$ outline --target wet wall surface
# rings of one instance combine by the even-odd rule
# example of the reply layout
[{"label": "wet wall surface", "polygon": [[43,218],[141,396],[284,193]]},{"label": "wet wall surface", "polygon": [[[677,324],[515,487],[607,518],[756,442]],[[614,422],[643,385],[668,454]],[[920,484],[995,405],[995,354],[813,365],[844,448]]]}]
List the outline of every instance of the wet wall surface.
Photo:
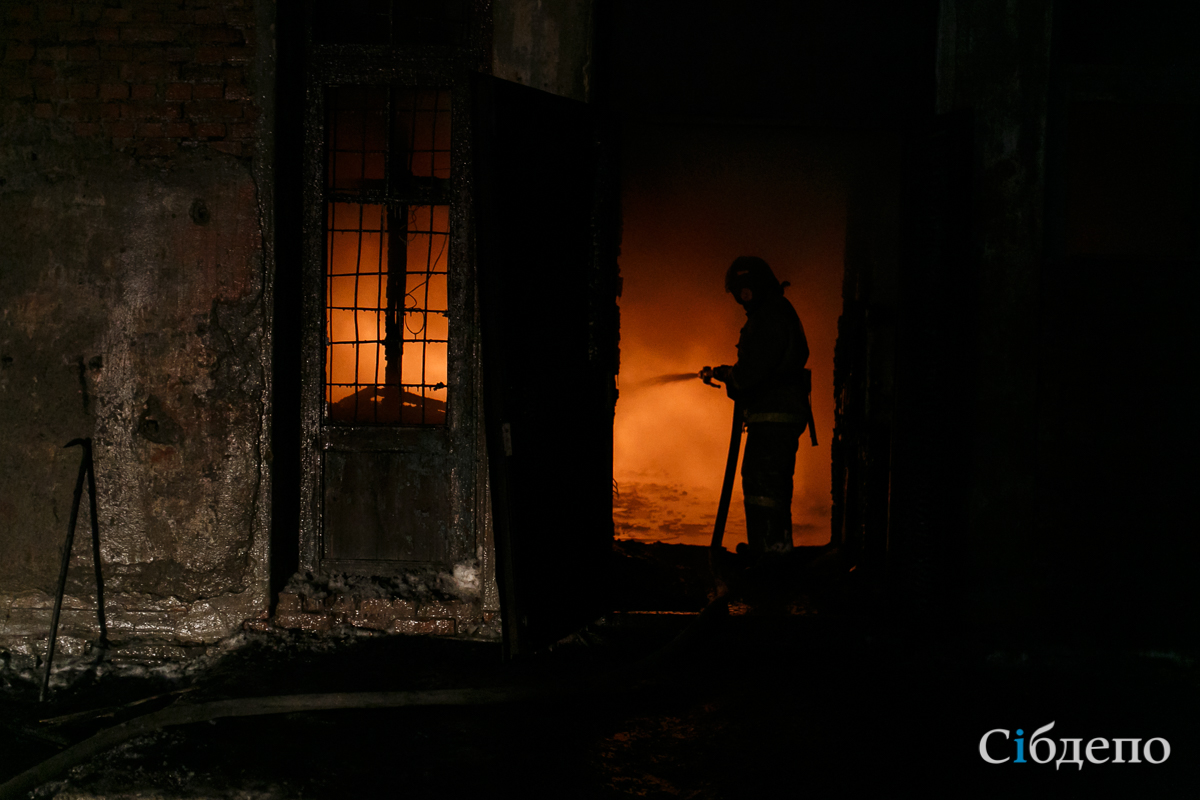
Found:
[{"label": "wet wall surface", "polygon": [[[0,216],[0,270],[4,283],[0,314],[0,397],[7,421],[0,433],[0,477],[6,487],[0,509],[0,636],[17,659],[31,657],[29,640],[45,637],[80,454],[62,445],[78,436],[93,438],[102,563],[111,640],[118,643],[136,635],[173,644],[215,642],[265,605],[264,479],[262,461],[266,381],[262,229],[258,190],[248,161],[205,150],[178,153],[169,163],[116,152],[103,142],[74,141],[54,122],[9,121],[0,155]],[[97,637],[86,497],[67,587],[62,629],[68,652]]]}]

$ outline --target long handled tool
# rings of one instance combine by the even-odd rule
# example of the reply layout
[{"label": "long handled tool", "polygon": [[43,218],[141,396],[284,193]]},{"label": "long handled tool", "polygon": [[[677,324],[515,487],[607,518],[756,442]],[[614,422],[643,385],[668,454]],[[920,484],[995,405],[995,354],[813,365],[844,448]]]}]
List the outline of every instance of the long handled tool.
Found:
[{"label": "long handled tool", "polygon": [[90,438],[79,438],[69,442],[63,447],[82,446],[83,453],[74,493],[67,537],[64,546],[50,632],[39,702],[45,701],[50,677],[61,610],[85,478],[88,484],[92,535],[92,545],[97,587],[97,607],[101,647],[107,647],[107,630],[104,605],[99,546],[99,535],[94,468]]}]

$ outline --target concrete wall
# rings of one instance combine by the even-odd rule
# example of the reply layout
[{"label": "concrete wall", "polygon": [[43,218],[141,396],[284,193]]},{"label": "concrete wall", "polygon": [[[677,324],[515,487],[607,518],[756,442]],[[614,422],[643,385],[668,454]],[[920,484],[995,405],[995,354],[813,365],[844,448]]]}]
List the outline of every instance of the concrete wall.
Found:
[{"label": "concrete wall", "polygon": [[[266,441],[269,419],[270,204],[264,110],[269,110],[272,2],[243,0],[100,3],[3,3],[0,135],[0,396],[5,412],[0,443],[0,645],[25,660],[43,646],[81,451],[61,447],[76,436],[94,439],[102,562],[111,640],[132,653],[180,654],[180,647],[218,641],[266,608],[266,548],[269,507]],[[97,635],[86,497],[61,626],[66,652],[78,652]]]},{"label": "concrete wall", "polygon": [[494,30],[492,71],[495,76],[555,94],[586,102],[590,95],[593,71],[593,52],[592,39],[593,3],[588,0],[497,0],[492,5]]},{"label": "concrete wall", "polygon": [[969,110],[974,114],[972,224],[978,284],[975,329],[977,364],[973,482],[968,503],[969,541],[963,543],[972,574],[979,576],[974,597],[980,615],[999,624],[1038,615],[1047,576],[1041,574],[1035,535],[1037,372],[1036,364],[1039,287],[1043,240],[1046,118],[1050,86],[1052,4],[1036,0],[1004,3],[987,0],[949,0],[943,3],[938,94],[942,111]]},{"label": "concrete wall", "polygon": [[974,287],[968,302],[974,318],[963,334],[973,340],[972,375],[960,394],[972,402],[964,472],[969,482],[963,526],[946,544],[962,567],[956,573],[971,620],[1013,641],[1135,643],[1141,647],[1168,647],[1191,641],[1200,609],[1193,586],[1197,551],[1191,490],[1196,470],[1186,457],[1200,441],[1192,385],[1181,378],[1200,338],[1193,310],[1197,269],[1197,112],[1200,96],[1193,82],[1175,78],[1196,73],[1195,36],[1200,20],[1190,6],[1102,13],[1093,4],[1071,0],[943,0],[940,21],[937,110],[969,118],[969,253],[961,261]]}]

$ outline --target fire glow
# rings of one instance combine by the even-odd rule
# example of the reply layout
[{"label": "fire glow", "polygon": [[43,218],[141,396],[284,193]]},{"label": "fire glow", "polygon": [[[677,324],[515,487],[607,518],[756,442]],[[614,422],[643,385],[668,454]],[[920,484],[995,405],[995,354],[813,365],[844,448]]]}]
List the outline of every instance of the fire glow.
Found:
[{"label": "fire glow", "polygon": [[[388,292],[389,234],[385,206],[331,203],[327,285],[327,329],[326,368],[327,396],[335,419],[394,422],[398,414],[403,421],[421,422],[419,406],[424,405],[428,423],[444,420],[446,394],[448,330],[446,276],[448,252],[448,206],[409,206],[405,263],[422,267],[405,273],[403,311],[399,313],[399,375],[385,358],[386,318]],[[364,404],[377,404],[385,407],[364,411]],[[402,400],[403,410],[395,407]]]},{"label": "fire glow", "polygon": [[[845,221],[845,193],[833,155],[788,130],[648,128],[630,130],[623,180],[622,325],[620,391],[614,426],[615,519],[618,537],[700,544],[710,541],[726,459],[733,406],[724,391],[705,386],[696,375],[701,367],[735,363],[738,334],[745,321],[744,311],[723,289],[724,271],[737,255],[759,255],[771,264],[779,280],[792,283],[786,292],[801,318],[811,350],[808,366],[813,372],[813,403],[819,446],[811,447],[805,433],[797,456],[792,513],[795,545],[819,545],[830,540],[830,443],[833,425],[833,352],[840,309]],[[736,484],[724,541],[729,548],[746,539],[740,480]]]},{"label": "fire glow", "polygon": [[327,89],[327,187],[336,198],[327,204],[325,359],[326,406],[329,419],[335,422],[434,425],[446,422],[449,315],[447,289],[449,210],[444,192],[450,176],[450,93],[434,88],[348,85]]}]

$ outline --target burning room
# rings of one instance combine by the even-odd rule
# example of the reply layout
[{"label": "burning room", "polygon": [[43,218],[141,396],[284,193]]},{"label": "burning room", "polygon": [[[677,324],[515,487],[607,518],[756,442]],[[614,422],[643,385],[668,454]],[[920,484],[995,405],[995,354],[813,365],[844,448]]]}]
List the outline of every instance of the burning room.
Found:
[{"label": "burning room", "polygon": [[[379,791],[393,739],[428,765],[412,786],[432,790],[474,758],[473,791],[526,782],[536,752],[555,781],[605,786],[597,795],[750,796],[792,785],[794,761],[832,792],[856,754],[917,778],[905,724],[950,730],[969,752],[954,775],[991,778],[977,738],[990,728],[1049,723],[1060,689],[1076,724],[1108,719],[1088,712],[1088,691],[1122,699],[1113,718],[1177,748],[1161,785],[1177,780],[1195,735],[1170,708],[1195,708],[1196,602],[1192,451],[1200,438],[1188,365],[1200,339],[1192,302],[1200,269],[1200,113],[1198,13],[1179,4],[1086,3],[1081,0],[813,0],[735,4],[625,0],[2,0],[0,7],[0,548],[0,662],[8,751],[0,797],[42,791],[160,791],[190,763],[213,797],[240,791],[223,742],[261,742],[239,767],[268,798]],[[726,274],[741,256],[765,260],[802,325],[809,397],[787,502],[740,489],[741,411],[725,390],[752,300]],[[789,519],[776,558],[760,558],[746,515],[764,502]],[[222,736],[193,723],[284,714]],[[329,742],[329,774],[315,773],[301,741]],[[111,752],[97,744],[146,724],[153,733]],[[777,685],[745,671],[749,662],[788,677]],[[341,741],[361,723],[363,752]]]}]

